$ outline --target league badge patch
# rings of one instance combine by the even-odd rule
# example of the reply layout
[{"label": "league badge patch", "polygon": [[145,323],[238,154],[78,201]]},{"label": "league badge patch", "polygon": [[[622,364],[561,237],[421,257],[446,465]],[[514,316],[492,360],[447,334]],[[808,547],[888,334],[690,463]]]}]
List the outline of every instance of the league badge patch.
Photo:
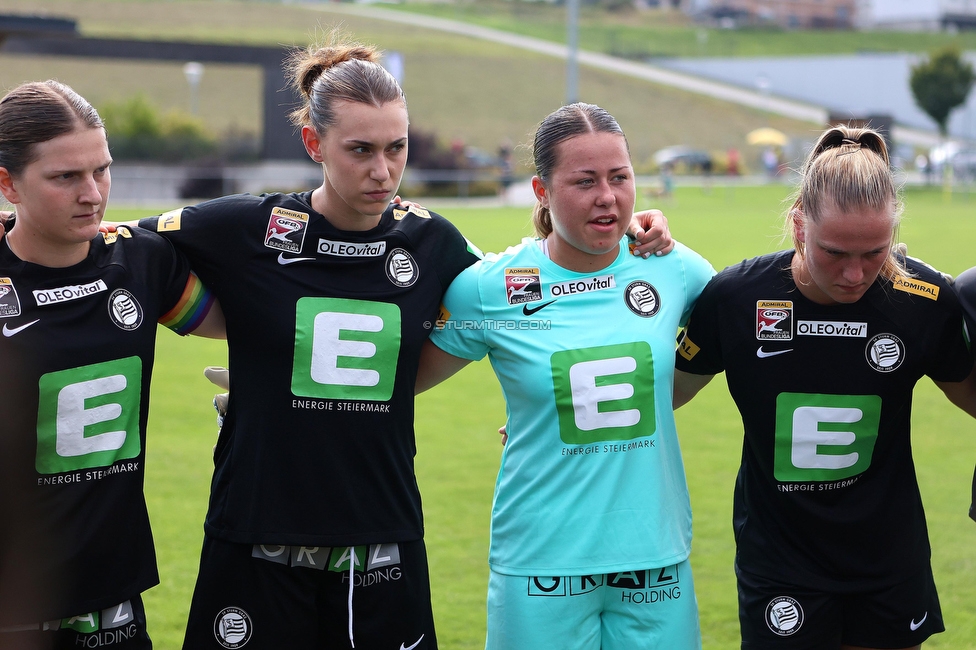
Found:
[{"label": "league badge patch", "polygon": [[883,373],[889,373],[900,367],[905,357],[905,347],[902,341],[895,335],[886,333],[875,335],[867,344],[865,350],[865,356],[868,363],[874,370]]},{"label": "league badge patch", "polygon": [[624,293],[625,302],[630,310],[637,315],[643,317],[648,318],[654,316],[659,310],[661,305],[660,296],[652,284],[642,281],[634,281],[627,286]]},{"label": "league badge patch", "polygon": [[408,287],[413,285],[419,277],[419,268],[416,262],[409,252],[401,248],[396,248],[392,250],[387,258],[385,267],[388,278],[395,285],[401,287]]},{"label": "league badge patch", "polygon": [[110,294],[108,301],[108,308],[110,317],[113,323],[121,329],[127,331],[133,331],[141,325],[143,320],[143,310],[133,294],[124,289],[117,289]]},{"label": "league badge patch", "polygon": [[265,246],[279,251],[294,253],[301,253],[309,219],[309,215],[279,207],[273,207],[264,241]]},{"label": "league badge patch", "polygon": [[7,277],[0,277],[0,318],[16,317],[22,313],[20,301],[16,290],[13,285],[11,278]]},{"label": "league badge patch", "polygon": [[798,601],[788,596],[780,596],[771,600],[766,609],[766,624],[773,633],[779,636],[790,636],[800,630],[804,620],[803,610]]},{"label": "league badge patch", "polygon": [[505,268],[505,287],[508,304],[513,305],[542,300],[542,291],[540,269],[536,268],[522,267],[524,268]]},{"label": "league badge patch", "polygon": [[774,340],[778,341],[793,340],[793,301],[774,301],[758,300],[757,304],[756,339],[761,340]]}]

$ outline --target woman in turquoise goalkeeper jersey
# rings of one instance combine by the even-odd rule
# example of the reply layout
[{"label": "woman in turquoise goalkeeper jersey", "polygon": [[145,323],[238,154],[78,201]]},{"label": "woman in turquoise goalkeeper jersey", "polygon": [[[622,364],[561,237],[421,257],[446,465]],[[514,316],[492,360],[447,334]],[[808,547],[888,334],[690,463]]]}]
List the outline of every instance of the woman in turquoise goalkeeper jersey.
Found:
[{"label": "woman in turquoise goalkeeper jersey", "polygon": [[613,116],[595,105],[573,103],[550,114],[539,127],[534,142],[535,237],[476,263],[457,276],[444,298],[443,316],[425,349],[417,388],[425,389],[487,354],[502,386],[508,409],[508,437],[495,490],[489,559],[488,648],[697,649],[701,645],[695,594],[690,566],[691,512],[671,404],[675,333],[714,270],[703,258],[679,244],[668,256],[640,259],[630,254],[626,233],[635,204],[635,182],[627,142]]}]

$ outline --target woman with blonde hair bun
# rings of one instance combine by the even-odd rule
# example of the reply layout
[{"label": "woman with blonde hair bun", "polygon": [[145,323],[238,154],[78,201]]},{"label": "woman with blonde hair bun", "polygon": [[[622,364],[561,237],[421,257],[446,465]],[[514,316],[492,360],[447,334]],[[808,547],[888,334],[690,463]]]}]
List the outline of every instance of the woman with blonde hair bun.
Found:
[{"label": "woman with blonde hair bun", "polygon": [[744,423],[743,455],[735,487],[733,521],[743,649],[815,648],[824,650],[915,649],[944,627],[932,571],[926,522],[912,457],[910,422],[913,386],[928,375],[953,403],[976,417],[972,352],[965,334],[959,301],[941,273],[895,251],[895,235],[902,207],[883,138],[874,130],[836,126],[824,132],[809,155],[786,223],[795,248],[748,260],[721,271],[704,289],[680,341],[675,374],[675,406],[692,398],[716,374],[723,371]]}]

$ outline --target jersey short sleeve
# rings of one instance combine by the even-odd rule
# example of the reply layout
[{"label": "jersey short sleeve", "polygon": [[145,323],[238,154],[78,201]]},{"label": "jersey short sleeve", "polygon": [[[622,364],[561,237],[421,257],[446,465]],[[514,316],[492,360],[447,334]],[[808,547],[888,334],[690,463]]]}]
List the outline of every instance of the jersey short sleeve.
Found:
[{"label": "jersey short sleeve", "polygon": [[140,228],[138,229],[125,229],[126,234],[122,237],[136,237],[146,240],[146,247],[151,251],[154,259],[153,266],[159,282],[160,304],[165,311],[157,318],[159,323],[180,335],[185,335],[194,331],[205,318],[214,302],[213,295],[190,269],[190,264],[186,257],[174,248],[173,244],[163,237]]},{"label": "jersey short sleeve", "polygon": [[965,313],[967,325],[967,338],[971,344],[974,336],[976,336],[976,266],[963,272],[956,278],[953,286]]},{"label": "jersey short sleeve", "polygon": [[710,279],[715,276],[715,270],[709,262],[696,253],[678,243],[676,247],[684,250],[682,257],[686,288],[686,310],[681,316],[680,326],[686,326],[693,309]]},{"label": "jersey short sleeve", "polygon": [[699,295],[692,312],[687,318],[685,326],[680,335],[675,362],[676,369],[687,373],[703,375],[715,375],[725,370],[722,352],[722,345],[718,323],[720,307],[719,302],[726,279],[725,272],[720,272],[709,281]]},{"label": "jersey short sleeve", "polygon": [[[972,338],[976,331],[976,266],[965,271],[957,276],[953,286],[962,306],[965,311],[967,327],[967,338],[972,345]],[[974,472],[971,503],[969,516],[976,521],[976,472]]]},{"label": "jersey short sleeve", "polygon": [[[489,350],[482,325],[484,321],[483,309],[479,287],[482,268],[486,261],[481,261],[463,271],[454,279],[445,295],[436,328],[431,335],[431,341],[444,351],[457,357],[475,361],[484,358]],[[490,255],[488,262],[494,257]]]}]

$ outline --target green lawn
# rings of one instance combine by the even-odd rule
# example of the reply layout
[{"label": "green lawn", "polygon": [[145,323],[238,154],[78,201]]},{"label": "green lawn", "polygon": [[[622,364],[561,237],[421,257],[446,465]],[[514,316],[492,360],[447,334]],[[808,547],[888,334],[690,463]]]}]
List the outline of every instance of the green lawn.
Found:
[{"label": "green lawn", "polygon": [[[504,420],[504,405],[489,366],[484,362],[471,365],[455,378],[418,398],[417,416],[418,453],[417,471],[424,496],[435,610],[441,647],[450,650],[483,648],[488,529],[491,494],[501,448],[496,430]],[[214,390],[202,376],[202,367],[226,360],[222,344],[161,333],[158,344],[147,468],[147,490],[158,547],[162,584],[146,594],[151,630],[159,649],[179,648],[201,543],[216,427],[209,402]],[[923,380],[916,391],[913,442],[934,551],[933,561],[948,631],[926,644],[925,648],[976,648],[976,525],[966,517],[976,446],[976,423],[950,406],[929,380]],[[716,380],[689,406],[677,412],[695,520],[693,559],[706,650],[731,650],[738,647],[735,586],[732,572],[731,493],[741,447],[741,424],[722,380]],[[787,191],[782,185],[759,188],[713,189],[679,188],[671,202],[663,205],[675,235],[720,267],[779,247],[780,216]],[[976,263],[972,253],[974,200],[960,194],[947,203],[939,191],[910,191],[901,236],[912,253],[953,274]],[[500,250],[530,231],[528,209],[449,209],[442,210],[466,235],[485,250]],[[113,210],[108,218],[130,218],[146,212]]]},{"label": "green lawn", "polygon": [[[976,48],[976,33],[963,31],[956,34],[927,31],[788,30],[773,27],[767,28],[721,29],[698,25],[680,11],[622,9],[608,12],[602,5],[581,6],[579,25],[579,43],[581,48],[634,58],[673,57],[784,56],[822,54],[852,54],[862,52],[926,52],[937,47],[954,44],[964,49]],[[478,0],[474,2],[430,2],[421,0],[390,4],[390,8],[479,24],[484,26],[561,43],[566,42],[566,6],[554,3],[501,0]]]}]

